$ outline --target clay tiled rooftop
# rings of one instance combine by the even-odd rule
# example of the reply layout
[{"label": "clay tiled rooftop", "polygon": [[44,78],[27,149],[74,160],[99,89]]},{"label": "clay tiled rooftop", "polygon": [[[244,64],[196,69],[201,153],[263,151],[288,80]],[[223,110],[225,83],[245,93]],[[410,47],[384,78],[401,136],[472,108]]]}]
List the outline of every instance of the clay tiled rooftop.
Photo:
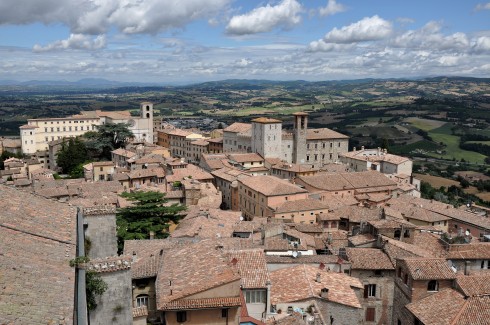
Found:
[{"label": "clay tiled rooftop", "polygon": [[406,258],[411,257],[434,257],[434,254],[428,250],[415,245],[396,240],[383,236],[382,235],[383,245],[383,251],[387,254],[394,265],[396,264],[396,259]]},{"label": "clay tiled rooftop", "polygon": [[232,266],[241,275],[241,284],[243,289],[266,288],[269,277],[266,262],[264,251],[261,249],[248,249],[246,250],[235,250],[227,252],[228,259],[230,260]]},{"label": "clay tiled rooftop", "polygon": [[236,307],[241,306],[241,299],[238,295],[234,297],[223,297],[211,298],[189,299],[181,299],[173,301],[167,302],[161,305],[160,309],[165,310],[179,310],[198,309],[217,308]]},{"label": "clay tiled rooftop", "polygon": [[242,133],[246,133],[250,131],[251,129],[251,124],[247,123],[242,123],[236,122],[232,124],[224,129],[224,132]]},{"label": "clay tiled rooftop", "polygon": [[241,183],[255,191],[263,194],[267,196],[274,196],[294,194],[301,193],[307,193],[307,190],[303,189],[298,186],[291,183],[285,180],[272,176],[253,176],[255,177],[244,178],[240,180]]},{"label": "clay tiled rooftop", "polygon": [[[272,304],[299,301],[314,298],[320,298],[321,289],[328,288],[328,301],[356,308],[362,308],[353,288],[363,289],[362,283],[357,279],[344,274],[330,272],[322,270],[315,266],[303,264],[301,265],[277,270],[270,273],[272,283],[271,296],[271,300]],[[316,282],[317,274],[320,274],[320,281]]]},{"label": "clay tiled rooftop", "polygon": [[407,305],[406,308],[418,318],[423,324],[430,325],[441,325],[462,324],[460,323],[454,323],[455,318],[459,311],[464,307],[465,303],[464,297],[458,292],[452,289],[444,289],[437,293],[429,296],[416,302]]},{"label": "clay tiled rooftop", "polygon": [[58,203],[18,190],[0,185],[0,324],[73,324],[75,276],[75,269],[69,266],[68,261],[74,258],[76,253],[76,209],[64,204]]},{"label": "clay tiled rooftop", "polygon": [[451,269],[448,265],[447,260],[440,258],[406,258],[402,260],[399,263],[406,266],[408,272],[414,280],[422,280],[445,279],[455,279],[456,275]]},{"label": "clay tiled rooftop", "polygon": [[348,158],[366,161],[377,162],[388,162],[394,164],[400,164],[411,160],[405,157],[404,157],[378,151],[375,149],[368,149],[364,150],[360,150],[348,152],[340,154],[340,155]]},{"label": "clay tiled rooftop", "polygon": [[327,128],[319,128],[317,129],[307,129],[307,137],[306,135],[307,140],[313,140],[332,139],[348,139],[349,137],[345,135]]},{"label": "clay tiled rooftop", "polygon": [[187,237],[211,238],[222,237],[231,237],[233,232],[234,226],[240,221],[241,212],[220,210],[215,208],[202,209],[196,206],[188,211],[186,217],[180,221],[178,226],[171,235],[172,238]]},{"label": "clay tiled rooftop", "polygon": [[337,255],[302,255],[295,258],[291,256],[287,256],[267,255],[266,260],[267,264],[320,264],[337,263],[339,259]]},{"label": "clay tiled rooftop", "polygon": [[170,182],[177,181],[181,181],[185,178],[191,178],[191,179],[203,181],[208,180],[214,180],[213,176],[209,173],[198,167],[191,164],[190,164],[185,168],[181,168],[173,170],[173,174],[171,175],[167,175],[167,181]]},{"label": "clay tiled rooftop", "polygon": [[[157,308],[160,310],[177,307],[169,307],[169,303],[181,304],[180,300],[188,296],[203,292],[210,289],[232,282],[240,280],[240,276],[234,272],[228,261],[223,254],[222,250],[216,246],[216,241],[206,240],[194,244],[190,244],[178,249],[174,249],[168,254],[164,254],[162,267],[156,281]],[[227,292],[225,297],[235,297],[239,296],[239,292]]]},{"label": "clay tiled rooftop", "polygon": [[349,261],[352,265],[352,269],[377,270],[393,270],[394,267],[389,258],[382,250],[374,248],[346,248],[346,253]]},{"label": "clay tiled rooftop", "polygon": [[471,243],[473,244],[460,245],[454,246],[456,247],[451,247],[448,253],[448,259],[461,260],[467,260],[485,259],[490,260],[490,243]]},{"label": "clay tiled rooftop", "polygon": [[132,313],[133,318],[138,317],[143,317],[148,316],[148,311],[147,306],[144,306],[144,305],[140,307],[133,308]]},{"label": "clay tiled rooftop", "polygon": [[345,206],[338,209],[332,211],[330,214],[343,219],[348,219],[352,223],[359,223],[362,221],[372,221],[381,219],[382,210],[379,208],[370,208],[355,206]]},{"label": "clay tiled rooftop", "polygon": [[137,153],[121,148],[117,149],[112,151],[113,154],[123,156],[127,158],[131,158],[137,155],[135,154]]},{"label": "clay tiled rooftop", "polygon": [[353,236],[352,236],[348,238],[350,244],[354,245],[352,246],[357,246],[369,243],[376,241],[376,239],[373,235],[369,234],[361,234]]},{"label": "clay tiled rooftop", "polygon": [[297,212],[301,211],[320,210],[325,210],[329,208],[329,206],[326,202],[315,199],[303,199],[301,200],[287,201],[280,205],[275,208],[275,213],[280,213]]},{"label": "clay tiled rooftop", "polygon": [[282,123],[282,121],[281,120],[265,117],[260,117],[252,120],[251,122],[264,124],[277,123]]},{"label": "clay tiled rooftop", "polygon": [[234,154],[229,154],[228,157],[231,160],[239,163],[246,162],[262,162],[265,160],[259,154],[255,153],[238,153]]},{"label": "clay tiled rooftop", "polygon": [[468,276],[458,276],[456,280],[457,287],[461,290],[466,297],[480,296],[485,295],[490,295],[490,274],[483,273],[485,274],[480,274]]}]

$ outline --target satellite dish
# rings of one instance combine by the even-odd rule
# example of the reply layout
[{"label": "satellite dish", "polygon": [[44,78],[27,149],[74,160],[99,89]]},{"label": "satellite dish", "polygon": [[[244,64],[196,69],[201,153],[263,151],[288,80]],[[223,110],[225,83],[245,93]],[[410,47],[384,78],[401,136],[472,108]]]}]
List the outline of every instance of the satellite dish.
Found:
[{"label": "satellite dish", "polygon": [[293,258],[297,258],[298,256],[298,252],[297,251],[293,251],[292,256]]},{"label": "satellite dish", "polygon": [[243,221],[244,220],[243,216],[240,216],[240,221]]},{"label": "satellite dish", "polygon": [[466,236],[469,236],[470,234],[471,233],[467,230],[465,233]]}]

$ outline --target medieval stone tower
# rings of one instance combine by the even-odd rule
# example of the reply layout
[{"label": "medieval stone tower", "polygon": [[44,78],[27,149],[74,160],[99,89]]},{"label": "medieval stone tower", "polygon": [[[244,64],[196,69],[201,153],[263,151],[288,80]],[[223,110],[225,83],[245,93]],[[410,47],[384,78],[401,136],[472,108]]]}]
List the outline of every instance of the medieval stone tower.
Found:
[{"label": "medieval stone tower", "polygon": [[308,113],[302,112],[293,113],[294,117],[293,138],[293,163],[299,164],[305,162],[306,153],[307,149],[306,143],[307,137],[307,133]]},{"label": "medieval stone tower", "polygon": [[255,152],[259,154],[264,158],[282,158],[282,148],[281,144],[282,140],[282,121],[269,118],[262,117],[252,120],[252,152]]}]

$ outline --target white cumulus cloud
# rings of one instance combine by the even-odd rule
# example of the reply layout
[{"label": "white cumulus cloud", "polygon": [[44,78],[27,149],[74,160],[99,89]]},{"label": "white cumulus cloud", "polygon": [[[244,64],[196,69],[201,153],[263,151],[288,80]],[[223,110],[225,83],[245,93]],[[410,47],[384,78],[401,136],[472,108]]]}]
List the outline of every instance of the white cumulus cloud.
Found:
[{"label": "white cumulus cloud", "polygon": [[340,29],[335,28],[329,32],[324,36],[323,41],[327,43],[344,43],[346,44],[359,42],[381,40],[391,35],[393,31],[392,23],[379,17],[376,15],[372,17],[366,17],[359,21],[350,25],[345,26]]},{"label": "white cumulus cloud", "polygon": [[486,2],[488,3],[481,3],[477,4],[474,10],[476,11],[489,10],[490,10],[490,2]]},{"label": "white cumulus cloud", "polygon": [[326,6],[319,9],[319,12],[321,16],[327,16],[336,14],[342,12],[346,10],[346,8],[345,6],[341,4],[336,2],[336,0],[328,0],[328,2]]},{"label": "white cumulus cloud", "polygon": [[481,36],[476,39],[473,46],[473,50],[476,52],[490,52],[490,37],[486,36]]},{"label": "white cumulus cloud", "polygon": [[392,46],[404,48],[440,50],[463,50],[468,49],[470,42],[466,34],[459,32],[446,36],[441,33],[441,25],[437,22],[431,21],[418,30],[410,30],[394,38],[392,42]]},{"label": "white cumulus cloud", "polygon": [[274,6],[268,5],[256,8],[250,12],[242,15],[238,15],[231,18],[226,28],[227,33],[233,35],[244,35],[268,32],[272,31],[275,28],[289,28],[301,22],[301,18],[300,14],[303,10],[302,6],[297,0],[283,0],[282,2]]},{"label": "white cumulus cloud", "polygon": [[173,29],[183,28],[187,24],[198,19],[205,18],[210,19],[224,10],[231,0],[188,0],[184,1],[174,0],[41,0],[23,0],[21,6],[17,0],[1,0],[0,5],[0,25],[11,24],[27,24],[39,22],[47,24],[54,23],[61,23],[69,27],[72,33],[97,35],[106,33],[112,26],[126,34],[145,33],[152,34]]},{"label": "white cumulus cloud", "polygon": [[37,44],[33,47],[33,52],[45,52],[50,51],[70,49],[74,49],[95,50],[103,48],[106,46],[106,39],[105,35],[100,35],[93,39],[86,35],[80,34],[71,34],[68,39],[56,41],[45,46]]}]

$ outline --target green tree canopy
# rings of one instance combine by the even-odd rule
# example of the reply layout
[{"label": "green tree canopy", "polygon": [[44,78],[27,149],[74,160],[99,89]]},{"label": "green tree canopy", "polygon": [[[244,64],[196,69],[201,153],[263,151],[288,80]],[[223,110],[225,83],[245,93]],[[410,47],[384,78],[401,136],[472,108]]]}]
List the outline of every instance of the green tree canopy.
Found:
[{"label": "green tree canopy", "polygon": [[64,173],[71,173],[78,166],[82,164],[87,161],[87,149],[83,141],[79,138],[69,138],[68,142],[64,141],[63,142],[59,151],[58,150],[56,161],[58,166],[62,169]]},{"label": "green tree canopy", "polygon": [[166,238],[168,235],[168,228],[171,222],[178,223],[182,216],[180,212],[184,211],[186,207],[180,204],[166,205],[168,201],[165,197],[165,193],[150,191],[138,191],[130,193],[124,192],[120,196],[132,202],[132,206],[118,209],[117,214],[117,225],[118,247],[121,252],[125,240],[136,239],[148,239],[151,231],[155,233],[155,238]]},{"label": "green tree canopy", "polygon": [[111,151],[120,148],[124,148],[130,139],[134,137],[133,133],[129,128],[129,124],[121,123],[113,124],[108,122],[107,124],[99,125],[96,132],[88,132],[84,134],[84,139],[85,137],[87,147],[93,157],[107,160],[111,160]]}]

